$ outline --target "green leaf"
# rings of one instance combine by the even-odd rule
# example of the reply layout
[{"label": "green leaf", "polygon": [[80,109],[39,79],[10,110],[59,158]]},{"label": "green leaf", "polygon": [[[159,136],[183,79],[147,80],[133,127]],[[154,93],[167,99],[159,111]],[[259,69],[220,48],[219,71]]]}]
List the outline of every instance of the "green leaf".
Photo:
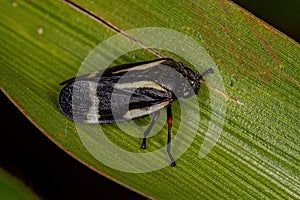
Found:
[{"label": "green leaf", "polygon": [[[77,8],[63,1],[0,1],[0,38],[1,42],[0,55],[0,81],[1,89],[35,126],[51,140],[69,154],[95,171],[117,182],[150,198],[169,199],[214,199],[218,198],[277,199],[300,199],[299,155],[300,145],[299,132],[300,100],[299,79],[300,48],[297,43],[229,1],[215,1],[209,0],[191,1],[93,1],[73,0]],[[215,91],[220,98],[226,97],[226,117],[221,136],[211,152],[202,159],[198,158],[199,149],[203,143],[211,116],[208,87],[203,86],[198,97],[201,121],[198,130],[191,129],[187,122],[180,121],[180,109],[178,104],[174,106],[174,132],[182,127],[187,134],[197,131],[197,135],[189,148],[178,160],[176,168],[166,167],[157,171],[145,173],[127,173],[110,168],[93,157],[85,147],[79,137],[73,122],[66,118],[59,109],[58,98],[61,87],[59,83],[76,75],[81,63],[92,49],[115,33],[113,27],[118,30],[126,30],[142,27],[161,27],[176,30],[189,36],[206,49],[217,65],[222,76],[226,94]],[[116,145],[128,151],[143,152],[139,149],[140,139],[125,134],[114,124],[101,126],[109,139]],[[135,51],[123,56],[114,62],[118,64],[151,59],[154,55],[146,51]],[[148,139],[148,152],[157,150],[166,144],[166,124],[160,133]],[[91,13],[103,20],[108,26],[87,16]],[[147,124],[150,119],[139,119],[138,123]],[[108,50],[102,53],[109,57],[114,54]],[[171,56],[169,52],[159,51],[164,55]],[[154,157],[152,162],[159,162],[160,158]],[[80,8],[90,12],[79,12]],[[216,122],[215,126],[223,127]]]},{"label": "green leaf", "polygon": [[1,199],[14,200],[22,200],[31,199],[31,200],[35,199],[39,199],[37,195],[26,186],[19,180],[14,177],[2,169],[0,167],[0,197]]}]

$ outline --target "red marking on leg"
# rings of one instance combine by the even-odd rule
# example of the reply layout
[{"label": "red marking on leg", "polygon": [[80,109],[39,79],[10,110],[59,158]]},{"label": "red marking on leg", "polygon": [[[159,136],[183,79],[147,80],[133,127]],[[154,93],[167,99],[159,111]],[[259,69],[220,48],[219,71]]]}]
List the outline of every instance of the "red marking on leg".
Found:
[{"label": "red marking on leg", "polygon": [[169,117],[167,121],[167,122],[169,126],[172,125],[172,120],[173,122],[172,117]]}]

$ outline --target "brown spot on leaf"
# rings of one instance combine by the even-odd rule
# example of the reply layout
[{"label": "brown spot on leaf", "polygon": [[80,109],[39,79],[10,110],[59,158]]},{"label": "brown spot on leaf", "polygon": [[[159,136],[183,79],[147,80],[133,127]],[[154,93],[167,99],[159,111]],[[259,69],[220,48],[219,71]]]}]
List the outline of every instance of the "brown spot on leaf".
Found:
[{"label": "brown spot on leaf", "polygon": [[275,62],[279,65],[280,64],[280,60],[276,53],[271,49],[268,42],[260,35],[254,30],[254,32],[261,43],[268,52],[273,58]]},{"label": "brown spot on leaf", "polygon": [[[261,35],[255,27],[253,27],[252,20],[250,21],[248,18],[248,16],[243,15],[243,12],[242,15],[243,16],[245,21],[250,29],[254,34],[262,45],[263,47],[268,53],[272,58],[277,65],[280,66],[281,64],[281,62],[279,56],[274,52],[270,46],[269,42]],[[266,67],[264,63],[258,55],[252,55],[256,57],[254,58],[258,66],[256,74],[259,79],[266,83],[270,82],[271,78],[271,74],[270,70]],[[264,28],[267,26],[263,26]],[[259,23],[262,24],[262,23],[263,22]]]},{"label": "brown spot on leaf", "polygon": [[17,2],[13,2],[12,4],[12,8],[13,6],[14,8],[18,6],[18,3]]},{"label": "brown spot on leaf", "polygon": [[227,17],[229,17],[229,6],[228,2],[231,2],[227,0],[218,0],[218,2],[219,2]]}]

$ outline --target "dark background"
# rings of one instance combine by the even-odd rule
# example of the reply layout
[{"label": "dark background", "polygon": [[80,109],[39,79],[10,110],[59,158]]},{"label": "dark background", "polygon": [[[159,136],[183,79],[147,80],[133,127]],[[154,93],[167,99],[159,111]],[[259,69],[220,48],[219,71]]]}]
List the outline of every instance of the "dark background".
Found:
[{"label": "dark background", "polygon": [[287,35],[295,40],[299,43],[300,41],[300,0],[234,0],[232,1],[244,8],[256,16],[274,27]]},{"label": "dark background", "polygon": [[[125,188],[105,178],[89,169],[68,155],[48,139],[35,127],[31,124],[28,120],[7,98],[2,92],[0,92],[1,122],[1,129],[6,131],[1,133],[0,146],[0,166],[11,173],[16,176],[32,188],[39,195],[45,199],[87,199],[102,198],[106,197],[112,199],[144,199],[140,195]],[[265,21],[292,38],[299,42],[300,40],[299,26],[300,22],[300,0],[253,0],[249,1],[245,0],[235,0],[236,3],[248,10],[258,17]]]}]

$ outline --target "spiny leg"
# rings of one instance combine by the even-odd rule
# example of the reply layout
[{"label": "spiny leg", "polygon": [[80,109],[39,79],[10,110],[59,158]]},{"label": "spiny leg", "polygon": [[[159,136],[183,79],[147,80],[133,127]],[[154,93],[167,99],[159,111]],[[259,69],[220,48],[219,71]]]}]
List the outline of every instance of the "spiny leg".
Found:
[{"label": "spiny leg", "polygon": [[153,126],[159,117],[160,113],[158,110],[157,112],[155,112],[152,120],[146,131],[145,130],[144,135],[141,147],[142,149],[146,149],[146,140],[147,136],[150,132],[152,130]]},{"label": "spiny leg", "polygon": [[170,151],[171,147],[171,143],[172,131],[172,120],[173,122],[172,115],[172,111],[171,106],[170,104],[167,108],[167,115],[168,131],[168,135],[167,148],[167,152],[169,157],[171,161],[171,167],[177,166],[176,165],[175,161],[173,157],[174,156],[172,156]]}]

